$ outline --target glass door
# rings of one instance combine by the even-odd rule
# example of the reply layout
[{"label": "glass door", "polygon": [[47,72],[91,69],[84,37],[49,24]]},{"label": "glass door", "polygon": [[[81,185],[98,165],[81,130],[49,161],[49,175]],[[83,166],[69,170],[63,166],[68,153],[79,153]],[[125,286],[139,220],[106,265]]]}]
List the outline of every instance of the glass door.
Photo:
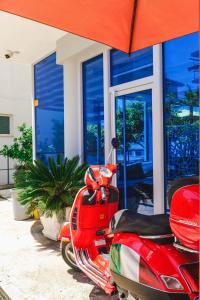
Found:
[{"label": "glass door", "polygon": [[153,154],[152,131],[152,90],[150,89],[119,95],[115,97],[115,126],[116,136],[118,139],[120,145],[116,152],[116,161],[118,165],[117,183],[120,193],[120,209],[125,208],[129,208],[136,212],[147,214],[153,214]]}]

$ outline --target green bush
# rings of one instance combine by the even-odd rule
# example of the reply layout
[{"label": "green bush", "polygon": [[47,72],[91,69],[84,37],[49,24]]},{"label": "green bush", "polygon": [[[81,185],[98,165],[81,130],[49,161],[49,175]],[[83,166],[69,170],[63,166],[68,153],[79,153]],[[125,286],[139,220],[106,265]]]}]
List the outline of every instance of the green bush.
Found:
[{"label": "green bush", "polygon": [[83,179],[88,166],[85,162],[79,165],[79,155],[71,159],[66,158],[62,161],[62,156],[58,155],[56,162],[53,157],[49,157],[48,166],[45,165],[41,160],[37,160],[33,163],[28,164],[27,168],[22,168],[18,170],[15,176],[16,188],[19,189],[19,200],[22,205],[28,205],[28,211],[30,212],[35,208],[39,208],[40,212],[47,216],[51,216],[55,212],[58,216],[64,212],[66,207],[72,205],[77,192],[84,185]]},{"label": "green bush", "polygon": [[32,162],[32,128],[27,126],[24,122],[22,125],[18,127],[19,133],[20,131],[20,136],[16,138],[15,137],[12,145],[4,145],[0,150],[0,154],[4,156],[4,157],[8,157],[13,159],[17,159],[20,165],[24,165],[24,164]]}]

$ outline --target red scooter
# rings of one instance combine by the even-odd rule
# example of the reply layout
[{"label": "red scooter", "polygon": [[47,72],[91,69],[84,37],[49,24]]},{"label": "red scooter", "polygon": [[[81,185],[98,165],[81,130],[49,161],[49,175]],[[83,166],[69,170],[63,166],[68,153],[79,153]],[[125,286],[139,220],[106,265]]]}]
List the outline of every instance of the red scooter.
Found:
[{"label": "red scooter", "polygon": [[159,215],[149,216],[138,214],[134,214],[129,210],[123,210],[116,213],[111,221],[111,230],[114,234],[110,251],[110,266],[112,277],[115,283],[120,289],[124,291],[124,297],[131,295],[137,299],[146,300],[199,300],[199,251],[200,233],[199,204],[199,185],[198,178],[187,178],[177,182],[170,192],[169,202],[170,206],[170,218],[165,215]]},{"label": "red scooter", "polygon": [[60,233],[59,238],[61,241],[61,247],[62,255],[65,261],[70,267],[81,270],[98,285],[105,290],[106,293],[111,294],[116,291],[116,287],[111,276],[109,260],[109,252],[112,241],[112,239],[109,233],[109,224],[111,219],[118,209],[118,189],[110,184],[113,176],[116,172],[116,165],[111,165],[109,164],[105,166],[91,166],[87,171],[85,177],[86,186],[79,191],[75,199],[70,216],[70,222],[65,224]]},{"label": "red scooter", "polygon": [[179,187],[172,196],[170,221],[168,215],[160,215],[148,216],[134,213],[127,209],[118,211],[118,189],[111,185],[112,178],[117,170],[117,166],[108,164],[104,166],[91,166],[87,171],[85,177],[86,186],[79,191],[76,197],[71,211],[70,222],[65,224],[60,233],[62,255],[65,261],[70,267],[81,270],[108,294],[119,293],[119,299],[128,299],[132,297],[142,300],[197,300],[199,291],[198,283],[199,279],[198,275],[199,267],[198,257],[199,245],[199,185],[189,179],[185,187]]}]

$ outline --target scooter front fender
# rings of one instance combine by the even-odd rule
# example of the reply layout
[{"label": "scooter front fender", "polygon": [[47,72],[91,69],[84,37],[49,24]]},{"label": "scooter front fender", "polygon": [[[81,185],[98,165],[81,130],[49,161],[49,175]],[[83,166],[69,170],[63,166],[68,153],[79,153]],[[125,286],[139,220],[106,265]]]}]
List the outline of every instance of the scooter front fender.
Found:
[{"label": "scooter front fender", "polygon": [[70,223],[68,222],[66,222],[63,227],[62,227],[58,237],[59,242],[60,241],[64,241],[69,242],[71,240],[70,229]]}]

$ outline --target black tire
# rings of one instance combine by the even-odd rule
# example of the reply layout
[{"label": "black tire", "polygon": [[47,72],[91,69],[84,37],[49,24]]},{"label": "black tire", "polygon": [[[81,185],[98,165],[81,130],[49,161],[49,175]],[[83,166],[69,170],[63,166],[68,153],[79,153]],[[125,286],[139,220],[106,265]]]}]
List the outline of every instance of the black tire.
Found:
[{"label": "black tire", "polygon": [[71,243],[61,242],[61,252],[63,259],[68,266],[77,271],[81,271],[80,270],[77,265],[74,258],[73,257],[74,253],[73,255],[73,248]]},{"label": "black tire", "polygon": [[169,209],[171,205],[172,198],[177,189],[178,189],[184,186],[195,184],[199,184],[199,178],[198,176],[194,176],[192,177],[188,177],[179,179],[174,181],[173,184],[168,193],[168,199]]},{"label": "black tire", "polygon": [[127,300],[128,296],[128,291],[121,288],[122,287],[117,286],[117,290],[118,294],[117,293],[119,300]]},{"label": "black tire", "polygon": [[122,289],[121,287],[117,286],[117,288],[119,300],[123,300],[132,299],[132,297],[134,297],[133,299],[138,300],[142,300],[142,299],[137,297],[137,296],[130,293],[126,290]]}]

